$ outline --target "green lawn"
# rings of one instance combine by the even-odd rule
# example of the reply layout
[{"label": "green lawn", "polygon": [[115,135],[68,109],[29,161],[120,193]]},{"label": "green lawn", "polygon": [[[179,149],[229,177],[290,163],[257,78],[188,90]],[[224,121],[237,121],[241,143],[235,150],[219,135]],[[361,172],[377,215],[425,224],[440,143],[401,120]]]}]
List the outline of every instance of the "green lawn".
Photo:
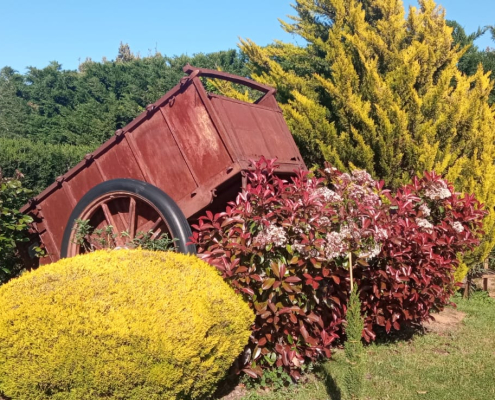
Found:
[{"label": "green lawn", "polygon": [[[456,299],[457,309],[467,314],[465,319],[454,328],[449,328],[443,332],[413,335],[412,339],[372,345],[368,347],[368,367],[364,392],[364,399],[376,400],[381,399],[407,400],[411,399],[446,400],[495,400],[495,300],[478,293],[471,301]],[[342,399],[338,387],[342,377],[341,373],[345,362],[342,352],[337,352],[331,360],[321,365],[316,375],[310,376],[304,384],[267,392],[251,391],[241,400],[313,400]]]}]

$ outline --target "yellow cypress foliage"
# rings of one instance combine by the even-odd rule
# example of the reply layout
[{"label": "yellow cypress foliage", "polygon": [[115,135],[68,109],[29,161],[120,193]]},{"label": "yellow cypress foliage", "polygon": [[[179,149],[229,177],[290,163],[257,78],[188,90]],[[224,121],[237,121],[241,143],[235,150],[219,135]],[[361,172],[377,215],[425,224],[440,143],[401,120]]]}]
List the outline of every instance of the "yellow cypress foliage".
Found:
[{"label": "yellow cypress foliage", "polygon": [[26,274],[0,287],[0,393],[17,400],[70,399],[160,399],[197,398],[213,392],[216,384],[223,376],[247,343],[254,316],[248,305],[223,280],[212,266],[191,255],[137,250],[101,251],[62,260]]},{"label": "yellow cypress foliage", "polygon": [[308,43],[304,47],[278,42],[263,48],[248,40],[242,40],[240,46],[249,58],[252,76],[255,80],[277,87],[283,113],[308,164],[321,164],[325,159],[344,171],[354,167],[366,169],[376,178],[385,180],[387,187],[395,188],[426,170],[435,170],[453,183],[459,192],[474,193],[490,213],[484,220],[485,237],[483,243],[469,262],[481,261],[495,244],[495,146],[494,108],[489,106],[487,99],[494,85],[480,67],[474,76],[464,76],[456,66],[465,50],[454,46],[450,27],[446,26],[444,10],[432,0],[418,0],[419,6],[410,8],[406,16],[402,0],[297,0],[294,7],[297,12],[290,23],[281,21],[285,30],[301,37]]}]

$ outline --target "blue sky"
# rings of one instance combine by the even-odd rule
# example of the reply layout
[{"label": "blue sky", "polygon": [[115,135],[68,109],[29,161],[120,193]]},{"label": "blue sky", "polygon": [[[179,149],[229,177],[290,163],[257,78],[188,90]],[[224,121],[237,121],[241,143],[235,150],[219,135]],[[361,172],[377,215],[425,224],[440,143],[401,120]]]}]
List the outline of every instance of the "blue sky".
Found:
[{"label": "blue sky", "polygon": [[[261,45],[267,44],[276,39],[287,41],[298,41],[281,30],[277,18],[286,19],[286,14],[293,14],[292,0],[250,0],[246,1],[226,0],[172,0],[154,2],[122,0],[87,0],[83,1],[65,0],[2,0],[1,9],[2,21],[0,25],[0,68],[7,65],[23,73],[28,65],[42,68],[53,60],[60,62],[66,69],[75,69],[87,56],[98,62],[104,56],[114,60],[120,41],[129,43],[132,51],[144,55],[156,50],[167,55],[190,54],[236,48],[238,37],[249,38]],[[457,20],[470,32],[481,26],[495,24],[495,0],[438,0],[447,9],[447,18]],[[480,47],[495,46],[487,35],[477,43]],[[405,5],[416,4],[416,0],[405,0]]]}]

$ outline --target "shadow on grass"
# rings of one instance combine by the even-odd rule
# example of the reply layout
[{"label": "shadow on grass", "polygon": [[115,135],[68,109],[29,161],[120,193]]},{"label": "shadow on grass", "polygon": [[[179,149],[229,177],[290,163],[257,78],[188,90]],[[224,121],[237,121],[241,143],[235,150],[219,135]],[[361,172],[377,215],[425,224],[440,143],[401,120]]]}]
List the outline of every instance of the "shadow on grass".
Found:
[{"label": "shadow on grass", "polygon": [[388,334],[384,327],[376,326],[373,328],[376,334],[376,339],[374,343],[379,344],[391,344],[399,342],[407,342],[411,340],[416,336],[421,336],[427,333],[425,328],[420,324],[412,326],[404,326],[398,331],[392,329]]},{"label": "shadow on grass", "polygon": [[[317,376],[321,377],[325,385],[326,392],[331,400],[342,400],[342,393],[339,387],[335,378],[330,371],[330,367],[325,367],[321,364],[315,371]],[[331,363],[330,359],[327,363]]]},{"label": "shadow on grass", "polygon": [[240,375],[237,375],[231,372],[219,383],[219,384],[215,392],[212,397],[213,400],[220,399],[232,393],[236,388],[239,383]]},{"label": "shadow on grass", "polygon": [[329,374],[327,372],[325,379],[325,384],[326,390],[331,400],[341,400],[342,396],[341,391],[333,377]]}]

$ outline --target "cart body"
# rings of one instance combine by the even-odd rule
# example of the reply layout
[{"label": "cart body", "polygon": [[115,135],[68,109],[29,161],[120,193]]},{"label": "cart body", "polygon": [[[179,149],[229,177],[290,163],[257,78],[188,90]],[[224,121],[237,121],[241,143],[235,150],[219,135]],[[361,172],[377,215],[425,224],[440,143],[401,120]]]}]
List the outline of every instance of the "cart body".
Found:
[{"label": "cart body", "polygon": [[[63,238],[75,208],[87,192],[103,182],[118,179],[129,179],[145,182],[161,190],[171,198],[189,221],[209,207],[220,209],[229,201],[233,200],[242,187],[244,172],[251,168],[251,161],[263,156],[268,159],[277,158],[279,174],[289,174],[305,165],[276,101],[274,89],[244,78],[216,71],[185,66],[184,71],[188,74],[177,85],[126,126],[116,131],[115,135],[64,175],[20,210],[33,217],[31,247],[41,243],[46,253],[39,263],[44,264],[57,261],[61,256]],[[253,104],[217,95],[207,93],[201,81],[201,77],[221,79],[247,86],[263,93],[262,97]]]}]

